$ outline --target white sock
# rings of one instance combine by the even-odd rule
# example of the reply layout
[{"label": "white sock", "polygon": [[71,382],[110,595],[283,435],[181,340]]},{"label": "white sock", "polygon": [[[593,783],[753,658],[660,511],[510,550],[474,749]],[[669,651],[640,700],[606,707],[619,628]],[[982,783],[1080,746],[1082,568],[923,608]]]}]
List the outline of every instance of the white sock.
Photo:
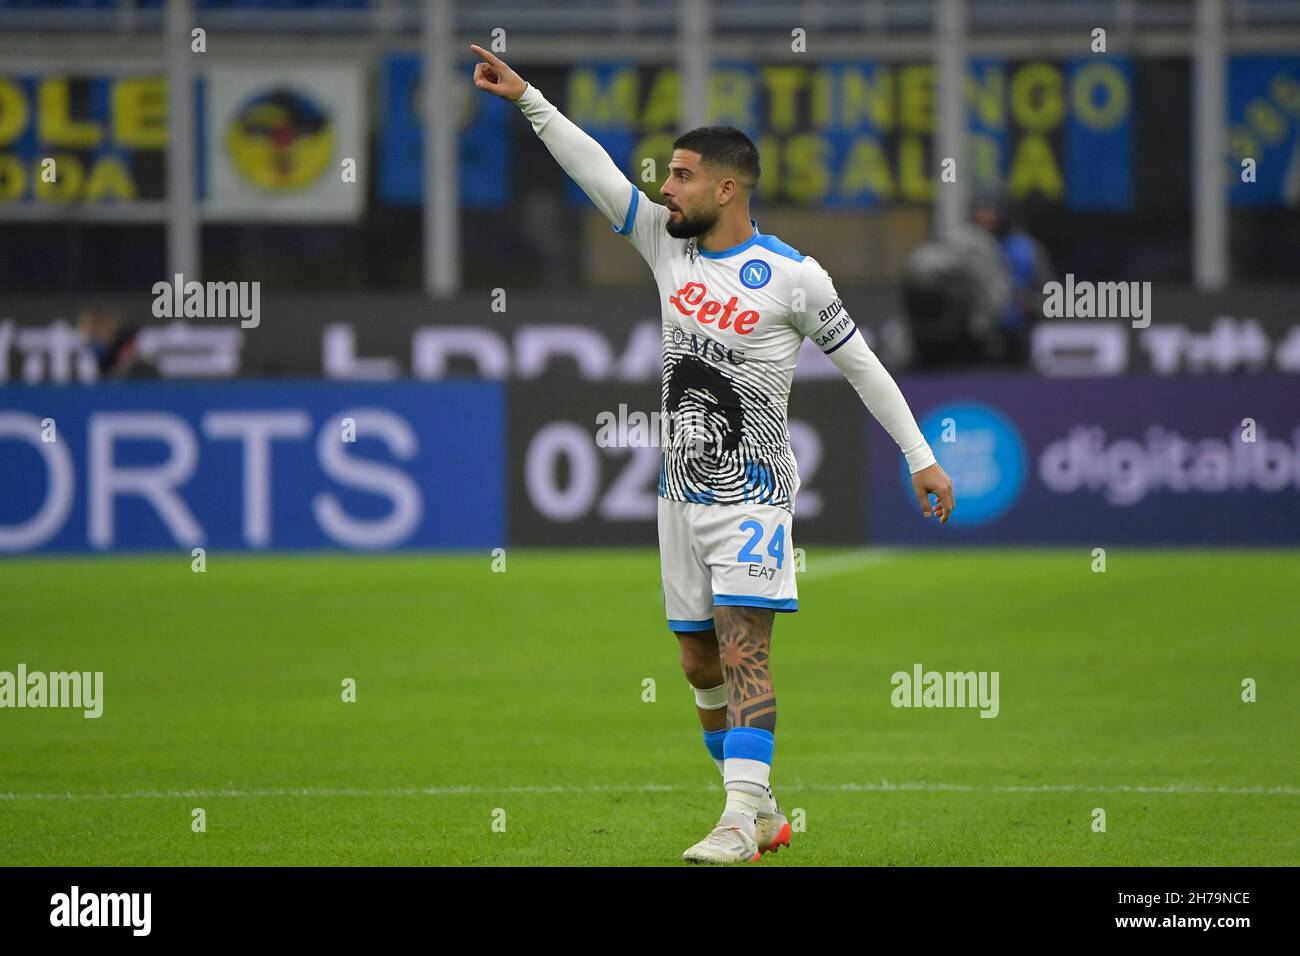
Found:
[{"label": "white sock", "polygon": [[[772,791],[770,785],[765,790],[765,794],[761,799],[758,812],[765,813],[775,813],[777,809],[777,805]],[[723,778],[725,789],[725,763],[723,759],[713,758]]]},{"label": "white sock", "polygon": [[762,761],[744,758],[725,758],[724,783],[727,793],[727,802],[720,820],[720,825],[738,827],[753,839],[756,814],[766,806],[770,765]]},{"label": "white sock", "polygon": [[720,825],[736,826],[743,830],[752,840],[755,836],[756,815],[762,803],[762,798],[740,790],[727,790],[727,803],[720,818]]}]

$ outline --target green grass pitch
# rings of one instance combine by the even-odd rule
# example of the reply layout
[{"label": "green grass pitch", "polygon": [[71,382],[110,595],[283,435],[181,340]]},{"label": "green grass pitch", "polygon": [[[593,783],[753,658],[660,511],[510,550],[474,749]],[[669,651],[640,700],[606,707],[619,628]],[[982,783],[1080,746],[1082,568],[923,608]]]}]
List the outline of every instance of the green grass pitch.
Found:
[{"label": "green grass pitch", "polygon": [[[104,671],[104,714],[97,721],[70,710],[0,709],[0,865],[104,865],[562,864],[671,865],[714,824],[724,800],[664,618],[654,551],[509,551],[505,573],[493,573],[490,555],[251,557],[209,552],[206,574],[192,573],[189,557],[6,560],[0,564],[0,671]],[[780,707],[773,784],[787,811],[800,810],[793,845],[760,865],[1294,865],[1300,861],[1300,645],[1296,609],[1300,553],[1109,551],[1107,573],[1091,573],[1091,551],[848,552],[811,548],[799,583],[801,612],[777,617],[772,661]],[[1000,715],[982,720],[974,709],[894,709],[889,676],[920,661],[927,670],[1000,672]],[[1257,702],[1242,702],[1243,678],[1257,681]],[[341,700],[344,677],[356,680],[356,702]],[[193,809],[206,811],[206,832],[192,832]],[[1105,810],[1106,832],[1093,832],[1094,808]],[[655,681],[655,701],[642,700],[647,677]]]}]

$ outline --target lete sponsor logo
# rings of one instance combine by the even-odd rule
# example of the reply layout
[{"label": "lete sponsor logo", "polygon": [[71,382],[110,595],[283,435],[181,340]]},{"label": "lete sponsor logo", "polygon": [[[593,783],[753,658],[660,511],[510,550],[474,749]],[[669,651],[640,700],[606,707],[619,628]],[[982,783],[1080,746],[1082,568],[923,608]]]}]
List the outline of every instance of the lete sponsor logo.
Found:
[{"label": "lete sponsor logo", "polygon": [[740,308],[737,297],[733,295],[726,303],[708,298],[705,284],[698,282],[688,282],[668,299],[682,315],[693,317],[703,324],[717,323],[717,328],[725,330],[732,327],[738,335],[749,335],[761,317],[757,311],[745,310],[736,315],[736,310]]}]

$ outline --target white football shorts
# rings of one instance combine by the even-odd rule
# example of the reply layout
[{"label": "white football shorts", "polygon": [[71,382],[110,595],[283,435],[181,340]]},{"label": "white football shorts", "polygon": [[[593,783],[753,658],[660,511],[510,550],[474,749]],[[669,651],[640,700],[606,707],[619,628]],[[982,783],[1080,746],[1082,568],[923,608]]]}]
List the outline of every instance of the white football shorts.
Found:
[{"label": "white football shorts", "polygon": [[663,590],[669,627],[675,632],[705,631],[714,628],[713,612],[714,606],[749,606],[794,613],[798,608],[791,512],[781,507],[761,504],[706,505],[659,498],[658,503],[658,526]]}]

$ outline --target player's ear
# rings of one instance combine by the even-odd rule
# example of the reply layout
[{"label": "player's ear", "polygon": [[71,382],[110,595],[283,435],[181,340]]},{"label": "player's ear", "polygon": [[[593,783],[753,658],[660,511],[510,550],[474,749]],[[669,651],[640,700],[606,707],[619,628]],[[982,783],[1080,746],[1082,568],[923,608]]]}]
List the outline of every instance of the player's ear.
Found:
[{"label": "player's ear", "polygon": [[717,192],[717,197],[719,204],[732,201],[736,196],[738,190],[736,180],[732,177],[728,176],[719,181]]}]

